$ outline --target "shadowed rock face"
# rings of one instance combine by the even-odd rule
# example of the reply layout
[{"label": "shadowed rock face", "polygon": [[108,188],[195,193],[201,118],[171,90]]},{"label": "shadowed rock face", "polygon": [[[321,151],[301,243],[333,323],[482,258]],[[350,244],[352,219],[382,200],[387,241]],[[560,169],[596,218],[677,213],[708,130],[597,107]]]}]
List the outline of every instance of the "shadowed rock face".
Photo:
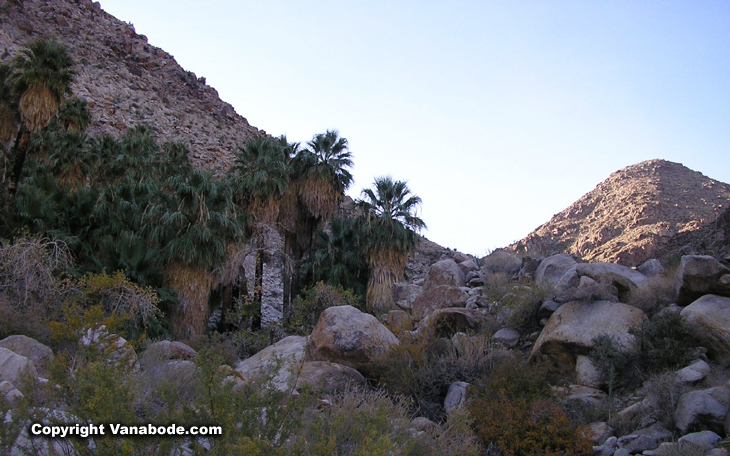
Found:
[{"label": "shadowed rock face", "polygon": [[716,220],[730,203],[730,185],[713,180],[680,164],[661,160],[650,160],[617,171],[591,191],[520,241],[509,247],[519,250],[536,250],[546,253],[565,252],[587,261],[611,262],[634,266],[656,255],[672,236],[697,229]]},{"label": "shadowed rock face", "polygon": [[92,117],[89,134],[109,133],[116,137],[126,129],[142,123],[153,124],[161,141],[178,140],[190,145],[192,162],[198,167],[222,173],[233,163],[235,149],[247,138],[260,132],[234,111],[232,106],[219,98],[216,90],[205,84],[205,80],[182,68],[170,54],[148,43],[146,36],[137,34],[133,26],[110,15],[89,0],[25,0],[21,2],[4,2],[2,27],[0,31],[0,47],[6,51],[0,58],[0,63],[9,63],[26,44],[38,38],[54,38],[66,47],[75,63],[76,80],[72,87],[73,93],[88,102]]}]

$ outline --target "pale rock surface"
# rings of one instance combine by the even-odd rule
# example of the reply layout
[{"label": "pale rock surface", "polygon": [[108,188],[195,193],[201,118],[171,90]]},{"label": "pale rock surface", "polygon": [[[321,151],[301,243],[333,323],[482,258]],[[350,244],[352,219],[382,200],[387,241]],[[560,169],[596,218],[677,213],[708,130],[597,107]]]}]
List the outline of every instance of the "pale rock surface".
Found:
[{"label": "pale rock surface", "polygon": [[39,376],[33,362],[24,356],[18,354],[6,348],[0,348],[0,381],[6,381],[12,383],[14,386],[22,388],[25,380],[33,381]]},{"label": "pale rock surface", "polygon": [[430,267],[426,276],[423,288],[424,292],[441,285],[446,285],[456,287],[465,287],[465,275],[454,260],[450,259],[445,259],[435,263]]},{"label": "pale rock surface", "polygon": [[363,386],[366,382],[364,377],[356,370],[350,367],[339,364],[326,361],[313,361],[303,363],[301,370],[298,374],[296,382],[296,389],[300,390],[306,387],[310,388],[314,391],[324,394],[333,394],[345,390],[350,387]]},{"label": "pale rock surface", "polygon": [[682,395],[679,399],[674,415],[674,420],[677,428],[683,435],[692,430],[715,430],[719,432],[723,432],[725,418],[730,408],[730,388],[723,386],[700,390],[692,391]]},{"label": "pale rock surface", "polygon": [[463,382],[456,382],[451,384],[448,390],[444,403],[444,408],[447,414],[448,414],[457,409],[464,407],[466,400],[466,394],[469,383]]},{"label": "pale rock surface", "polygon": [[415,300],[423,291],[423,287],[405,282],[400,282],[393,285],[392,290],[393,301],[398,307],[404,310],[410,310],[412,307]]},{"label": "pale rock surface", "polygon": [[691,303],[704,295],[712,294],[726,296],[730,296],[730,283],[724,283],[728,280],[721,280],[724,276],[730,274],[730,269],[723,265],[714,257],[705,255],[686,255],[682,257],[677,274],[677,303],[680,305],[686,305]]},{"label": "pale rock surface", "polygon": [[465,307],[466,304],[470,297],[466,288],[447,285],[440,285],[435,287],[426,289],[422,294],[417,297],[413,303],[412,308],[413,316],[419,320],[436,310],[451,307]]},{"label": "pale rock surface", "polygon": [[564,274],[572,267],[578,263],[574,260],[572,256],[565,254],[557,254],[544,259],[539,265],[535,272],[535,280],[538,285],[550,287],[555,287],[559,282]]},{"label": "pale rock surface", "polygon": [[502,328],[493,335],[492,340],[495,343],[500,344],[507,348],[514,348],[518,344],[520,337],[520,333],[516,330],[512,328]]},{"label": "pale rock surface", "polygon": [[628,349],[634,346],[636,342],[635,338],[629,331],[640,327],[647,318],[640,309],[626,304],[603,301],[589,303],[583,302],[571,302],[563,305],[553,313],[535,344],[532,350],[531,357],[545,355],[557,362],[560,370],[567,373],[573,372],[575,365],[575,354],[587,354],[593,347],[593,339],[600,335],[606,334],[615,338],[618,343]]},{"label": "pale rock surface", "polygon": [[722,363],[730,363],[730,298],[713,295],[705,295],[683,309],[680,313],[690,330],[704,345],[708,350],[709,354]]},{"label": "pale rock surface", "polygon": [[326,309],[320,316],[307,345],[308,360],[315,361],[329,361],[349,366],[367,375],[374,368],[373,363],[379,359],[393,347],[399,345],[398,339],[372,315],[363,313],[351,306],[337,306]]},{"label": "pale rock surface", "polygon": [[703,360],[698,359],[688,366],[678,371],[676,374],[677,381],[683,383],[695,383],[705,378],[711,372],[711,368],[709,364]]},{"label": "pale rock surface", "polygon": [[272,386],[281,391],[285,391],[291,388],[297,371],[301,368],[305,357],[307,338],[302,336],[289,336],[262,350],[255,355],[239,362],[234,366],[243,381],[247,382],[258,379],[271,377]]},{"label": "pale rock surface", "polygon": [[6,348],[14,352],[27,358],[32,361],[40,376],[47,378],[50,373],[50,365],[54,358],[52,350],[47,346],[29,337],[22,335],[12,335],[0,341],[0,347]]}]

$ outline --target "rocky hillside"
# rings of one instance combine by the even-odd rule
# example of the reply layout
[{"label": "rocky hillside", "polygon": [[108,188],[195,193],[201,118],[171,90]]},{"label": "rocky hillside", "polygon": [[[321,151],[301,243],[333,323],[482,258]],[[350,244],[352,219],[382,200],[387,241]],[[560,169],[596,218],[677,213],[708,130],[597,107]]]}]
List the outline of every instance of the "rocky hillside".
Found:
[{"label": "rocky hillside", "polygon": [[587,261],[604,261],[635,265],[653,256],[677,234],[694,231],[715,220],[730,205],[730,185],[713,180],[680,164],[661,160],[650,160],[619,170],[573,204],[510,248],[525,251],[536,251],[543,254],[558,252],[568,253]]},{"label": "rocky hillside", "polygon": [[162,141],[181,140],[190,146],[192,161],[200,167],[220,171],[227,168],[233,159],[233,153],[246,137],[259,132],[237,113],[231,105],[222,101],[216,91],[193,73],[183,69],[170,54],[149,44],[146,37],[137,33],[132,25],[119,20],[103,11],[98,2],[94,3],[89,0],[34,0],[14,1],[0,0],[0,63],[9,63],[17,52],[29,42],[38,38],[54,38],[68,47],[70,54],[76,63],[77,78],[72,88],[75,95],[86,100],[92,113],[91,134],[108,133],[117,136],[126,129],[141,123],[148,123],[155,127]]}]

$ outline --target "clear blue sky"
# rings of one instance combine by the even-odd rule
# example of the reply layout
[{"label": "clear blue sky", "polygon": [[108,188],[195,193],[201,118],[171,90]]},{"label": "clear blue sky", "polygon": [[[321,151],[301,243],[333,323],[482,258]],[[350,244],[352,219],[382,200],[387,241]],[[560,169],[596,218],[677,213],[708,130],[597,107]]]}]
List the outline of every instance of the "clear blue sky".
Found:
[{"label": "clear blue sky", "polygon": [[253,125],[273,135],[286,134],[289,140],[306,142],[316,133],[335,128],[349,140],[355,163],[355,182],[348,192],[354,198],[378,176],[387,174],[404,181],[424,200],[421,216],[429,226],[426,236],[444,246],[479,255],[518,240],[590,190],[616,170],[654,157],[675,161],[723,182],[730,182],[730,1],[657,1],[274,1],[101,0],[102,8],[149,37],[149,43],[170,52],[184,68],[202,76]]}]

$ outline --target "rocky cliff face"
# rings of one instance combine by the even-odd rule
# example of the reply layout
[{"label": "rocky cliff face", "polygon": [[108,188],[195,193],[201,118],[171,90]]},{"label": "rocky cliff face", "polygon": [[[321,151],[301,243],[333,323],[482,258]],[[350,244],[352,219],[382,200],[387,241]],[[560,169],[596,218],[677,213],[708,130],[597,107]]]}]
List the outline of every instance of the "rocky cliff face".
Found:
[{"label": "rocky cliff face", "polygon": [[730,204],[730,185],[713,180],[680,164],[661,160],[650,160],[617,171],[591,191],[520,241],[509,247],[516,249],[549,253],[563,251],[587,261],[617,262],[629,265],[635,265],[656,255],[676,234],[695,231],[704,225],[715,221]]},{"label": "rocky cliff face", "polygon": [[0,0],[0,62],[7,64],[27,43],[38,38],[54,38],[68,47],[70,54],[76,63],[77,78],[72,88],[75,95],[87,101],[92,115],[90,134],[107,133],[117,136],[126,129],[145,122],[155,127],[161,141],[180,140],[190,145],[192,163],[202,168],[222,172],[232,163],[235,151],[245,138],[260,132],[234,111],[231,105],[222,101],[216,91],[193,73],[184,70],[170,54],[149,44],[145,36],[136,33],[133,26],[117,19],[102,10],[99,4],[86,0],[30,0],[16,1]]}]

